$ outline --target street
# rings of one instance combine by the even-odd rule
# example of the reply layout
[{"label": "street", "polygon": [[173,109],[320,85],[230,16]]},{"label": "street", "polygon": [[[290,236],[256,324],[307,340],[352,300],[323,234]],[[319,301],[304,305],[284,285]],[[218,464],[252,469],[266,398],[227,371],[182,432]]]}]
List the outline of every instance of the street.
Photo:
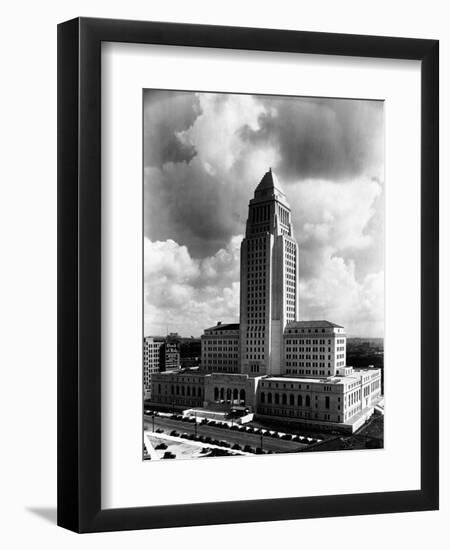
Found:
[{"label": "street", "polygon": [[[260,435],[231,430],[229,429],[197,424],[197,435],[201,435],[215,439],[229,442],[232,445],[236,443],[243,447],[248,444],[254,448],[261,447],[261,437]],[[268,436],[262,436],[262,446],[263,450],[278,453],[299,451],[308,445],[302,443],[275,438]],[[163,429],[166,433],[170,433],[173,429],[180,433],[195,434],[195,424],[176,420],[161,416],[154,416],[154,429]],[[153,421],[151,415],[144,415],[144,429],[153,430]]]}]

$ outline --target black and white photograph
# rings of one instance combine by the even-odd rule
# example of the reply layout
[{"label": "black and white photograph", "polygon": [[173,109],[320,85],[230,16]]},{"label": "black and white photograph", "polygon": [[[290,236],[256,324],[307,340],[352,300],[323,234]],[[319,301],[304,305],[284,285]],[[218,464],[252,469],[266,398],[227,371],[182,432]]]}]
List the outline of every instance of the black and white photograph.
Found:
[{"label": "black and white photograph", "polygon": [[157,460],[383,448],[384,426],[383,368],[384,300],[384,102],[373,100],[275,96],[145,89],[143,93],[144,279],[143,311],[144,459]]}]

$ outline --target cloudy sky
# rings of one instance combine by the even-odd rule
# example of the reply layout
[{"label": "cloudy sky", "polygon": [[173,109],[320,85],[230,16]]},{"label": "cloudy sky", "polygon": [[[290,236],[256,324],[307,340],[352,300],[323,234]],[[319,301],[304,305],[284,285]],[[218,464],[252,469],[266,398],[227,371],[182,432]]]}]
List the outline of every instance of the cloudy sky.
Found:
[{"label": "cloudy sky", "polygon": [[271,167],[281,181],[291,206],[295,235],[300,247],[300,319],[325,319],[344,325],[350,336],[383,336],[384,296],[384,119],[383,102],[318,98],[302,98],[144,90],[144,334],[165,334],[167,330],[187,336],[199,336],[205,328],[221,322],[237,322],[239,318],[239,251],[245,228],[249,200],[265,172]]}]

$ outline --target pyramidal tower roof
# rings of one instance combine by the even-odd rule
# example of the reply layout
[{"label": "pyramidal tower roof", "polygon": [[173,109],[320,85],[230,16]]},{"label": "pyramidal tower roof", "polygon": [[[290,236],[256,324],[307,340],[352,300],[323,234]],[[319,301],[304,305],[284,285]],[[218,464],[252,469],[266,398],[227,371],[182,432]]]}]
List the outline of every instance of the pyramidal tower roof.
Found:
[{"label": "pyramidal tower roof", "polygon": [[286,195],[275,173],[270,168],[264,175],[254,192],[254,197],[251,202],[258,202],[273,199],[280,201],[289,207]]},{"label": "pyramidal tower roof", "polygon": [[277,177],[270,167],[269,171],[265,173],[265,174],[256,189],[255,192],[266,190],[270,190],[275,189],[279,192],[285,195],[284,191]]}]

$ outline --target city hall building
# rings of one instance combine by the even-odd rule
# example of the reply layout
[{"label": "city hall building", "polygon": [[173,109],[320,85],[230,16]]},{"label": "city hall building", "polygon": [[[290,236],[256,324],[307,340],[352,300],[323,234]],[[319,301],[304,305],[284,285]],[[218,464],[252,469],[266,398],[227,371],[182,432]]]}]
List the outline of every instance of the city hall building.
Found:
[{"label": "city hall building", "polygon": [[207,409],[224,411],[239,407],[247,408],[258,417],[314,425],[321,428],[337,427],[354,432],[373,414],[374,406],[381,396],[381,370],[372,368],[356,370],[346,364],[346,336],[343,326],[324,320],[299,321],[299,248],[294,234],[288,200],[275,174],[269,169],[258,185],[250,202],[245,236],[241,245],[240,299],[240,323],[218,324],[206,329],[201,338],[201,363],[198,369],[180,369],[167,372],[149,371],[148,378],[151,388],[152,403],[172,407],[202,407]]}]

